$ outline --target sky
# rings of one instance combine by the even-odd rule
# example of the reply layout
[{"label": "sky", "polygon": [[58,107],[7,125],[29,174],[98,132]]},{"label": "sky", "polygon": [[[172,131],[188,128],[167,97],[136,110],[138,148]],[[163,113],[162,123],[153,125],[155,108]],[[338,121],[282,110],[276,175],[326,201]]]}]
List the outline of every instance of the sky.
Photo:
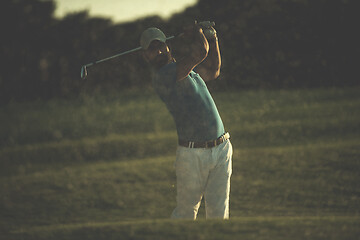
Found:
[{"label": "sky", "polygon": [[187,7],[195,5],[198,0],[55,0],[57,7],[55,14],[56,17],[61,17],[69,13],[84,10],[89,10],[90,16],[98,16],[111,18],[115,23],[122,22],[132,21],[136,19],[151,15],[158,15],[166,19],[175,13],[181,12]]}]

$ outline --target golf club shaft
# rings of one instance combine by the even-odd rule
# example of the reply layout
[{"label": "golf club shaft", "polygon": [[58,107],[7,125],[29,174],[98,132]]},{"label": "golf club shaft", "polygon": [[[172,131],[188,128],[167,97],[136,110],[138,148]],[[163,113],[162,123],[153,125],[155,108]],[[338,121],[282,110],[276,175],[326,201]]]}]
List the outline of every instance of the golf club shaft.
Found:
[{"label": "golf club shaft", "polygon": [[135,52],[141,49],[141,47],[137,47],[137,48],[132,49],[115,55],[102,59],[95,61],[91,63],[89,63],[83,66],[89,67],[96,64],[106,61],[110,60],[114,58],[119,57],[123,55],[129,54],[130,53]]}]

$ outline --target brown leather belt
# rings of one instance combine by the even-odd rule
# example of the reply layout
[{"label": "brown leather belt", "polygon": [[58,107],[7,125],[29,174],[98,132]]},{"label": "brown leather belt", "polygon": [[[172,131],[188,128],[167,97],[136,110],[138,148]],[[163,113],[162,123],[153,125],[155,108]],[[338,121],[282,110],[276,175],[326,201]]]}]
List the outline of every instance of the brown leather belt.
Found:
[{"label": "brown leather belt", "polygon": [[193,148],[211,148],[221,144],[222,143],[229,139],[230,139],[230,135],[228,132],[226,133],[218,138],[218,139],[210,141],[204,142],[193,142],[183,141],[179,140],[179,145],[184,147]]}]

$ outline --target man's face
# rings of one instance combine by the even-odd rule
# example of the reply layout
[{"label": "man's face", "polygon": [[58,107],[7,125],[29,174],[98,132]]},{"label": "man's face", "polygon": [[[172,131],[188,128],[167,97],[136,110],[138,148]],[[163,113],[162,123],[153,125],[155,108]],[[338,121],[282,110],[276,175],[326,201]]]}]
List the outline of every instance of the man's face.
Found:
[{"label": "man's face", "polygon": [[152,41],[147,50],[144,51],[144,56],[147,61],[155,68],[158,69],[163,66],[171,62],[172,61],[172,57],[169,49],[166,43],[157,40],[153,40],[155,41]]}]

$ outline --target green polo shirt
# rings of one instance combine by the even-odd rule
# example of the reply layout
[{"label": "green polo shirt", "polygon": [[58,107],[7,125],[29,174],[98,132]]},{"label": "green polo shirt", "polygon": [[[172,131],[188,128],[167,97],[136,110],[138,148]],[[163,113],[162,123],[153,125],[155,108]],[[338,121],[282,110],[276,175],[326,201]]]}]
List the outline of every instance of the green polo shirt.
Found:
[{"label": "green polo shirt", "polygon": [[166,105],[167,108],[173,117],[176,125],[179,140],[185,141],[202,142],[216,139],[225,133],[224,126],[214,101],[204,81],[200,76],[200,75],[193,71],[184,79],[179,81],[176,80],[176,63],[175,62],[166,65],[158,70],[153,77],[153,86],[159,96]]}]

